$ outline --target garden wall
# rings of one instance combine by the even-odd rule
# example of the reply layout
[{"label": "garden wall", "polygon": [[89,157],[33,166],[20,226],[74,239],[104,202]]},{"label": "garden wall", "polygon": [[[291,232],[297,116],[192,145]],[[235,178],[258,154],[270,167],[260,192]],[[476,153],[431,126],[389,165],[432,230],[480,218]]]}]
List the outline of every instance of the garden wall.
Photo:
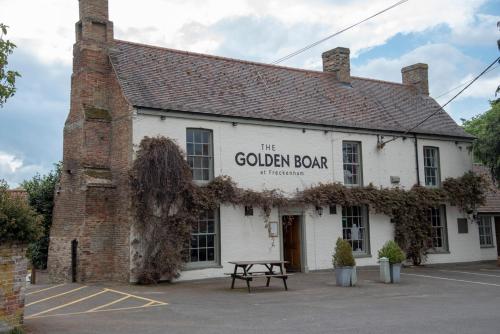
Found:
[{"label": "garden wall", "polygon": [[0,333],[6,333],[18,326],[22,325],[24,316],[25,290],[27,271],[27,265],[28,261],[26,257],[26,248],[18,245],[4,244],[0,246]]}]

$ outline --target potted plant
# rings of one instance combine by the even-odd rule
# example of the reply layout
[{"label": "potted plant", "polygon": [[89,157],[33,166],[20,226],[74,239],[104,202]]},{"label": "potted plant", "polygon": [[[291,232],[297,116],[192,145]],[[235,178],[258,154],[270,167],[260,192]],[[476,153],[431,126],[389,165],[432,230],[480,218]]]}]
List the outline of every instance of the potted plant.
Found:
[{"label": "potted plant", "polygon": [[402,262],[406,259],[406,255],[396,242],[391,240],[386,242],[384,246],[379,250],[378,255],[379,259],[384,257],[389,259],[391,283],[400,283],[400,274]]},{"label": "potted plant", "polygon": [[351,280],[353,268],[355,265],[355,260],[352,252],[352,248],[350,244],[346,241],[338,237],[335,248],[335,252],[333,256],[333,263],[335,271],[336,280],[336,284],[339,286],[347,287],[351,286]]}]

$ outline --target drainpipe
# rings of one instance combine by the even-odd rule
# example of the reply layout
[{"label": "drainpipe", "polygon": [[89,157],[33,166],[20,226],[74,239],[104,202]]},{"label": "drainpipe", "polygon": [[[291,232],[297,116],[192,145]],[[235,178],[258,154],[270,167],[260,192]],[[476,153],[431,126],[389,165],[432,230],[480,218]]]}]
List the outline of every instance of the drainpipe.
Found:
[{"label": "drainpipe", "polygon": [[419,168],[418,147],[418,143],[417,136],[418,135],[414,134],[414,141],[415,153],[416,169],[417,185],[419,186],[421,185],[420,181]]}]

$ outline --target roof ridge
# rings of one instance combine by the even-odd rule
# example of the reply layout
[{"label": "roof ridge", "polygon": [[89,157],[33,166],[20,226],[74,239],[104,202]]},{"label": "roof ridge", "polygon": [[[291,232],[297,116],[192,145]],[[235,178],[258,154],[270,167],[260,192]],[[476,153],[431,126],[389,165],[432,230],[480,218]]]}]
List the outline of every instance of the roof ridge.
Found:
[{"label": "roof ridge", "polygon": [[133,42],[115,39],[115,42],[134,45],[144,47],[160,50],[173,52],[181,54],[210,58],[241,63],[278,69],[290,70],[300,72],[315,74],[327,75],[329,76],[334,74],[332,73],[317,70],[303,69],[294,67],[275,65],[253,61],[239,59],[235,58],[213,55],[196,52],[182,50],[165,47],[158,46],[135,42]]},{"label": "roof ridge", "polygon": [[412,86],[397,82],[390,81],[378,79],[368,78],[355,76],[351,76],[351,78],[356,79],[370,81],[381,83],[389,84],[394,85],[400,86],[408,88],[412,88]]}]

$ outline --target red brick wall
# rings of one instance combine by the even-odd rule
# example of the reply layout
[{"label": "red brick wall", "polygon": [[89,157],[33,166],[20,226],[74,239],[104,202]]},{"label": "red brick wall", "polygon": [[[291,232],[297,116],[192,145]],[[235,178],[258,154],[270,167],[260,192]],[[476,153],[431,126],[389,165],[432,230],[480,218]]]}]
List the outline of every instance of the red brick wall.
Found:
[{"label": "red brick wall", "polygon": [[130,195],[128,181],[128,173],[132,158],[132,127],[131,122],[132,108],[124,98],[109,61],[108,50],[112,45],[112,23],[107,20],[107,0],[80,0],[81,21],[77,25],[77,41],[74,47],[74,55],[70,111],[65,125],[64,136],[63,171],[59,188],[56,195],[53,222],[50,239],[48,269],[53,281],[67,281],[71,279],[71,240],[78,240],[77,263],[77,280],[83,282],[112,280],[129,281],[129,266]]},{"label": "red brick wall", "polygon": [[25,290],[27,271],[27,267],[26,248],[18,245],[8,244],[2,244],[0,247],[0,333],[6,332],[18,326],[22,325],[24,316]]}]

